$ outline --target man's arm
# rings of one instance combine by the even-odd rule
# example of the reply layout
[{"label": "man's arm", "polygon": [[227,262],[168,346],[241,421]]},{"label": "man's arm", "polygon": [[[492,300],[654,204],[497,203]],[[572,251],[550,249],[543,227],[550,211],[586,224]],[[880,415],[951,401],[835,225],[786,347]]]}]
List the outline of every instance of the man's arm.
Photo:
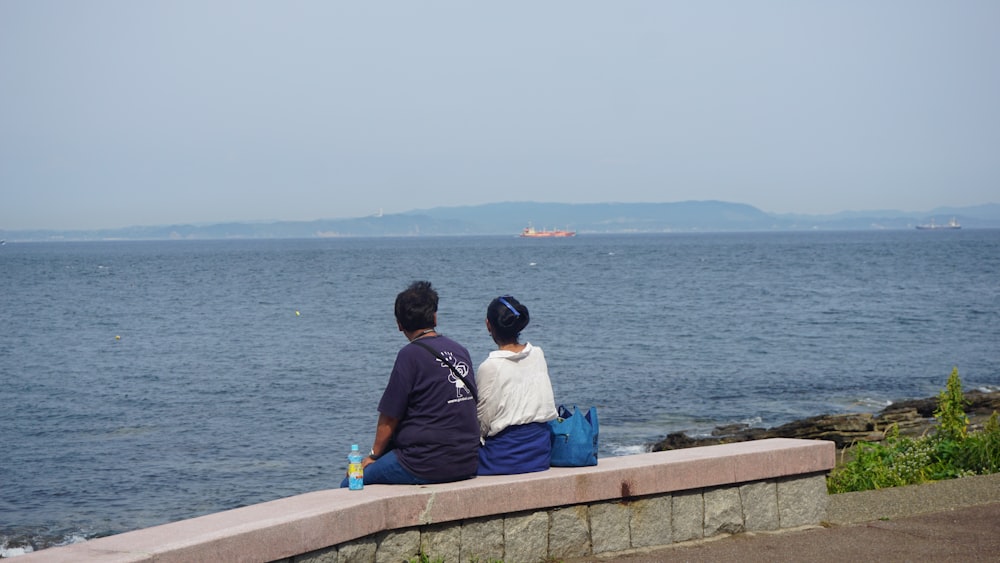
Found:
[{"label": "man's arm", "polygon": [[379,415],[374,443],[372,449],[374,457],[368,456],[362,461],[363,467],[373,463],[377,457],[379,457],[389,450],[391,440],[399,423],[399,419],[380,413]]}]

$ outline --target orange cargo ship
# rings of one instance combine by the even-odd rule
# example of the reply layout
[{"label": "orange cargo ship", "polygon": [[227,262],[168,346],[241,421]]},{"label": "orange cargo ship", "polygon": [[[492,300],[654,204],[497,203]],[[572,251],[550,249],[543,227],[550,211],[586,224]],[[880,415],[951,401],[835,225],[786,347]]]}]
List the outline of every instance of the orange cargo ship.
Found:
[{"label": "orange cargo ship", "polygon": [[576,235],[575,231],[561,230],[537,230],[531,226],[527,226],[522,232],[520,236],[528,238],[537,238],[572,237]]}]

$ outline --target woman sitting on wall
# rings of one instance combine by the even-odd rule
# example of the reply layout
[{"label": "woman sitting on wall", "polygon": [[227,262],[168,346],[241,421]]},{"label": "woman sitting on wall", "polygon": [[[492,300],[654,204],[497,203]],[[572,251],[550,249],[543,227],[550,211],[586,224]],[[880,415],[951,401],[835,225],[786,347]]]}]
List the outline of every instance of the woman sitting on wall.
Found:
[{"label": "woman sitting on wall", "polygon": [[498,347],[477,369],[479,400],[477,408],[482,446],[479,453],[479,475],[514,474],[542,471],[549,468],[551,440],[547,422],[558,417],[543,350],[529,343],[519,344],[519,333],[529,324],[529,310],[510,295],[495,298],[488,306],[486,317],[486,327]]}]

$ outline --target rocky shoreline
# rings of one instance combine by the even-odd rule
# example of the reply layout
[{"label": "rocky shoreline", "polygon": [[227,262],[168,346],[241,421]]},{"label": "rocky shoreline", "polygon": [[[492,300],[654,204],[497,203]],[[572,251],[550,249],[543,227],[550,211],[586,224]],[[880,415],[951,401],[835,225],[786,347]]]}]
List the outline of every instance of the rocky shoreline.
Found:
[{"label": "rocky shoreline", "polygon": [[[938,404],[938,397],[897,402],[876,413],[825,414],[766,429],[737,424],[717,427],[709,437],[691,437],[682,432],[672,433],[650,446],[650,451],[662,451],[780,437],[785,438],[820,439],[833,441],[839,450],[847,448],[858,442],[879,442],[885,439],[886,430],[894,424],[899,426],[900,434],[908,436],[918,436],[927,432],[937,424],[933,416]],[[968,403],[965,410],[971,421],[971,429],[978,429],[994,411],[1000,412],[1000,391],[971,391],[964,394]]]}]

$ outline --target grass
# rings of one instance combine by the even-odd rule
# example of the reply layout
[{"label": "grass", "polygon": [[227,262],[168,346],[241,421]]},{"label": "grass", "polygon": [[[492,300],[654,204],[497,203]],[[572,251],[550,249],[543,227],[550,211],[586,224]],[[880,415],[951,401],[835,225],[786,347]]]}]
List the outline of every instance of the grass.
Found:
[{"label": "grass", "polygon": [[[408,563],[445,563],[443,558],[432,558],[421,552],[417,557],[410,559]],[[468,563],[504,563],[503,559],[495,559],[481,560],[477,557],[471,557]],[[540,560],[540,563],[560,563],[561,560],[549,557]]]}]

